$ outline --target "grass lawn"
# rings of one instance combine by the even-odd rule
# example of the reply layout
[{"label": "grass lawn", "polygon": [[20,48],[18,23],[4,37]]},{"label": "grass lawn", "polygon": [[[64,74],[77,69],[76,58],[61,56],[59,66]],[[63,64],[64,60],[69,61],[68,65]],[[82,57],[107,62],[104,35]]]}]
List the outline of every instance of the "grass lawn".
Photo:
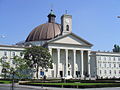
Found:
[{"label": "grass lawn", "polygon": [[10,84],[12,82],[10,81],[4,80],[0,80],[0,83],[3,84]]}]

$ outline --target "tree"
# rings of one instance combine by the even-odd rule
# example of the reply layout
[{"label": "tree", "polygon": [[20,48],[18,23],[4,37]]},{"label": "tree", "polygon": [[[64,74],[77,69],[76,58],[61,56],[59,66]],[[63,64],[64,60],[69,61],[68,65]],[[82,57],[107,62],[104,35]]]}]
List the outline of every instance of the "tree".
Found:
[{"label": "tree", "polygon": [[3,73],[2,77],[3,75],[5,79],[7,75],[8,78],[8,75],[10,79],[13,75],[13,72],[15,77],[13,78],[19,79],[28,78],[31,74],[30,72],[29,74],[25,72],[29,72],[27,71],[30,70],[29,66],[27,64],[27,60],[24,59],[20,57],[16,56],[15,56],[12,61],[12,63],[9,63],[11,62],[6,60],[0,59],[1,66],[0,64],[1,67],[2,65],[2,75]]},{"label": "tree", "polygon": [[113,50],[113,52],[120,52],[120,46],[115,44]]},{"label": "tree", "polygon": [[9,62],[7,62],[3,60],[2,59],[1,57],[0,62],[0,66],[2,67],[2,71],[0,76],[4,78],[4,79],[8,79],[6,78],[9,77],[9,70],[10,66]]},{"label": "tree", "polygon": [[1,65],[0,65],[1,67],[2,65],[3,71],[6,70],[4,71],[6,72],[2,72],[3,75],[1,75],[5,77],[4,78],[8,75],[10,80],[11,77],[12,81],[12,90],[14,90],[14,79],[19,79],[19,80],[24,78],[28,78],[31,74],[32,73],[25,73],[28,72],[30,69],[28,65],[27,66],[27,61],[24,59],[20,57],[16,56],[15,56],[12,61],[12,63],[9,63],[11,62],[3,59],[0,59],[0,61]]},{"label": "tree", "polygon": [[33,46],[30,48],[26,48],[25,52],[24,53],[25,56],[24,57],[27,61],[28,59],[28,65],[32,68],[34,68],[37,73],[36,74],[37,80],[38,78],[38,76],[39,72],[38,74],[40,66],[42,69],[46,69],[47,71],[48,68],[52,68],[52,61],[51,56],[48,50],[49,49],[44,48],[40,46]]}]

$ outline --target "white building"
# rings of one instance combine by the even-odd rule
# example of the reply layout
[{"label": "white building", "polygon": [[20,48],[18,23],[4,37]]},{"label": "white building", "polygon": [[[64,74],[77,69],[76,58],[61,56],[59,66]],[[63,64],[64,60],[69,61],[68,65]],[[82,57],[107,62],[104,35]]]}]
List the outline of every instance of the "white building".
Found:
[{"label": "white building", "polygon": [[[17,45],[13,46],[0,45],[0,58],[2,58],[4,60],[9,60],[12,64],[12,57],[16,55],[20,56],[20,52],[23,51],[26,46],[36,45],[39,46],[43,46],[49,49],[51,56],[52,54],[53,64],[53,69],[49,69],[49,70],[45,72],[45,75],[50,78],[57,78],[71,76],[74,78],[82,78],[87,77],[92,78],[90,77],[107,78],[119,78],[120,74],[120,53],[106,52],[99,52],[91,51],[92,44],[78,36],[73,33],[72,32],[72,16],[70,15],[65,14],[61,16],[61,24],[56,23],[55,20],[55,16],[52,10],[48,16],[48,23],[43,24],[38,26],[34,29],[32,31],[28,36],[24,43],[17,43]],[[1,66],[0,71],[2,74],[2,68]],[[38,76],[41,77],[41,75]]]}]

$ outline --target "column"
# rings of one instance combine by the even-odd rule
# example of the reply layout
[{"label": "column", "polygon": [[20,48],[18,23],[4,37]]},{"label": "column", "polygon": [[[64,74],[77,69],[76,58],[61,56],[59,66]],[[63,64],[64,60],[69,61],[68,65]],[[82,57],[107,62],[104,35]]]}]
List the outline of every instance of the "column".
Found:
[{"label": "column", "polygon": [[76,67],[75,69],[76,61],[76,50],[73,50],[74,57],[73,64],[73,77],[76,77]]},{"label": "column", "polygon": [[66,64],[65,62],[66,66],[65,68],[66,70],[65,76],[68,76],[68,49],[65,49],[66,55],[66,62],[65,60]]},{"label": "column", "polygon": [[88,51],[88,70],[89,78],[91,76],[90,69],[90,51]]},{"label": "column", "polygon": [[83,50],[81,50],[81,76],[83,79],[84,75],[84,67],[83,54]]},{"label": "column", "polygon": [[50,55],[52,56],[52,48],[49,48]]},{"label": "column", "polygon": [[60,49],[57,49],[57,55],[58,53],[57,57],[58,55],[57,59],[58,57],[57,61],[58,59],[57,64],[57,70],[56,68],[57,72],[57,77],[60,77],[59,67],[60,61]]}]

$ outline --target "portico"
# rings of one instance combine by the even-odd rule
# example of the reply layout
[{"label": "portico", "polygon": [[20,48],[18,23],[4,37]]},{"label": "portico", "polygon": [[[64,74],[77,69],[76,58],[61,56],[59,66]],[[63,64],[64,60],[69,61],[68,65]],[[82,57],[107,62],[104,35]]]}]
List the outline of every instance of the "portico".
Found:
[{"label": "portico", "polygon": [[[54,40],[47,42],[48,44],[48,46],[47,46],[52,56],[53,62],[53,71],[51,72],[54,72],[52,76],[59,78],[62,77],[72,76],[74,78],[78,78],[82,77],[80,78],[89,77],[90,75],[90,57],[89,57],[91,49],[91,44],[90,44],[84,40],[75,36],[74,34],[67,34],[69,35],[64,35],[64,39],[62,40],[63,37],[60,37]],[[66,41],[62,41],[64,40],[66,39]]]},{"label": "portico", "polygon": [[69,49],[70,48],[65,49],[61,48],[51,48],[49,49],[52,55],[52,57],[54,64],[54,68],[53,66],[54,70],[54,74],[56,75],[52,75],[58,78],[60,77],[71,76],[74,78],[80,77],[83,78],[89,74],[90,76],[90,68],[89,70],[90,64],[86,62],[89,62],[89,51],[87,50]]}]

